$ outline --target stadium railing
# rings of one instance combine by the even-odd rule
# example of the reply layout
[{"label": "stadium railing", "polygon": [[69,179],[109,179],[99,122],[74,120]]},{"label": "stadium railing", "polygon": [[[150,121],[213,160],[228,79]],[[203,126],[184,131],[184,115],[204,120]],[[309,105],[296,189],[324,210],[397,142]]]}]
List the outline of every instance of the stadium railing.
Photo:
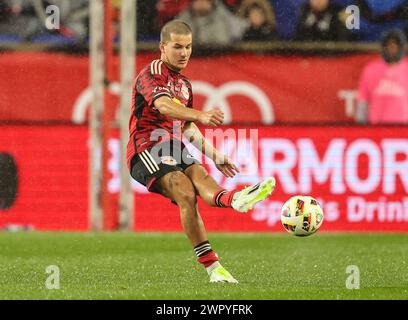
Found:
[{"label": "stadium railing", "polygon": [[[243,52],[247,51],[252,52],[290,54],[333,54],[344,53],[367,52],[375,52],[379,51],[379,43],[345,42],[305,42],[283,41],[274,41],[272,42],[241,42],[226,46],[196,46],[194,53],[200,55],[216,55],[234,51]],[[0,42],[0,52],[9,51],[33,51],[48,52],[53,51],[71,53],[87,53],[89,49],[87,45],[70,44],[58,43],[60,44],[50,43],[28,43]],[[157,43],[147,42],[137,42],[137,51],[149,51],[153,52],[157,50]]]}]

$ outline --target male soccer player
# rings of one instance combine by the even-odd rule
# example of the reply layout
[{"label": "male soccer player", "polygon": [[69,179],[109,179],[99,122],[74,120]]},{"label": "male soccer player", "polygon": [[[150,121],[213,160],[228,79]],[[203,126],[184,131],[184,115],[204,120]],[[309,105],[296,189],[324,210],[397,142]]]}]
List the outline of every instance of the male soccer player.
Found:
[{"label": "male soccer player", "polygon": [[219,263],[219,258],[210,245],[203,222],[197,210],[197,194],[209,205],[215,207],[232,208],[239,212],[251,210],[256,203],[265,199],[271,194],[275,186],[275,178],[269,178],[253,186],[240,190],[228,191],[219,186],[202,165],[190,155],[182,141],[182,134],[188,137],[190,142],[204,154],[213,160],[217,168],[227,177],[232,177],[239,171],[235,164],[226,156],[219,153],[202,135],[195,122],[214,127],[222,124],[224,115],[218,108],[204,112],[193,109],[193,96],[190,81],[180,73],[187,65],[192,51],[192,33],[189,25],[177,20],[172,20],[162,28],[160,45],[161,57],[143,68],[136,78],[133,89],[132,111],[129,124],[130,138],[128,145],[127,159],[131,175],[135,180],[147,187],[150,192],[158,193],[169,199],[179,207],[182,225],[195,251],[198,260],[206,269],[212,282],[224,282],[237,283],[236,279]]}]

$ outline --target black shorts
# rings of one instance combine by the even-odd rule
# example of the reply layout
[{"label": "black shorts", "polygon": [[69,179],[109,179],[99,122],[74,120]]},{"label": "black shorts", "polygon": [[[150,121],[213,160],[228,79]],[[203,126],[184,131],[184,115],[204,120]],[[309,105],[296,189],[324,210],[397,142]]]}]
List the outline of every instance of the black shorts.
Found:
[{"label": "black shorts", "polygon": [[173,140],[165,142],[159,143],[151,148],[147,149],[140,153],[134,155],[131,161],[130,172],[131,176],[138,182],[147,187],[150,192],[158,192],[154,186],[154,182],[169,172],[178,171],[183,171],[193,164],[199,164],[200,162],[193,157],[183,143],[177,140]]}]

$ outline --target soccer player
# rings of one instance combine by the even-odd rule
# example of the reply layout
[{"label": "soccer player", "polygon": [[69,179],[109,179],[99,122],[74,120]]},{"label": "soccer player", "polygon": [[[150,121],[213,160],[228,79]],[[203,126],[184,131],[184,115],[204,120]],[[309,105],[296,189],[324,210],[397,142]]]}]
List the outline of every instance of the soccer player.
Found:
[{"label": "soccer player", "polygon": [[385,33],[382,40],[382,59],[378,59],[368,64],[365,68],[360,79],[356,117],[356,121],[362,124],[391,124],[408,124],[408,63],[405,58],[406,54],[406,38],[402,31],[398,30],[390,30]]},{"label": "soccer player", "polygon": [[253,186],[240,190],[226,190],[219,186],[202,165],[191,155],[182,142],[182,134],[186,136],[192,144],[213,161],[218,169],[227,177],[234,177],[240,169],[226,156],[217,151],[203,136],[195,122],[214,127],[222,125],[224,116],[220,109],[213,109],[205,112],[193,109],[193,96],[191,84],[187,78],[180,73],[188,64],[192,50],[192,32],[187,24],[178,20],[169,21],[162,29],[160,45],[161,58],[153,61],[142,69],[135,81],[133,88],[132,110],[129,124],[130,136],[127,152],[127,160],[131,175],[137,181],[147,187],[149,191],[163,195],[179,207],[182,226],[195,251],[198,260],[206,269],[212,282],[222,282],[237,283],[238,281],[220,264],[218,255],[214,252],[208,239],[204,224],[197,209],[196,195],[199,195],[209,206],[234,209],[239,212],[248,212],[256,203],[265,199],[271,194],[275,186],[275,179],[271,177]]}]

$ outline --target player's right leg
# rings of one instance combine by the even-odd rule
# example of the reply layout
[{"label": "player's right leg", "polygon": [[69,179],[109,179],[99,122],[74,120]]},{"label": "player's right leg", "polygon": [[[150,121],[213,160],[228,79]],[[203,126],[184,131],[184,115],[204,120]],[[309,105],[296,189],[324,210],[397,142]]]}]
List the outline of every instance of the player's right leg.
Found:
[{"label": "player's right leg", "polygon": [[164,196],[169,199],[179,207],[181,222],[184,230],[194,249],[197,256],[197,260],[205,267],[210,277],[210,282],[229,282],[236,283],[237,281],[220,265],[218,256],[213,250],[209,242],[203,222],[197,209],[196,192],[191,180],[175,165],[168,165],[157,161],[148,151],[144,151],[143,154],[136,155],[135,161],[132,161],[132,167],[131,174],[134,179],[148,188],[152,192],[156,192]]},{"label": "player's right leg", "polygon": [[226,282],[235,283],[239,282],[219,263],[218,255],[213,251],[208,239],[206,231],[202,220],[198,211],[195,190],[191,180],[183,173],[179,171],[175,171],[167,174],[156,181],[155,186],[157,191],[174,202],[179,206],[182,225],[186,234],[195,250],[197,256],[197,260],[205,267],[210,277],[210,282]]},{"label": "player's right leg", "polygon": [[197,209],[197,203],[195,190],[190,180],[186,177],[184,173],[180,171],[175,171],[166,174],[155,183],[155,190],[179,206],[181,222],[187,236],[194,247],[208,240],[205,228]]}]

